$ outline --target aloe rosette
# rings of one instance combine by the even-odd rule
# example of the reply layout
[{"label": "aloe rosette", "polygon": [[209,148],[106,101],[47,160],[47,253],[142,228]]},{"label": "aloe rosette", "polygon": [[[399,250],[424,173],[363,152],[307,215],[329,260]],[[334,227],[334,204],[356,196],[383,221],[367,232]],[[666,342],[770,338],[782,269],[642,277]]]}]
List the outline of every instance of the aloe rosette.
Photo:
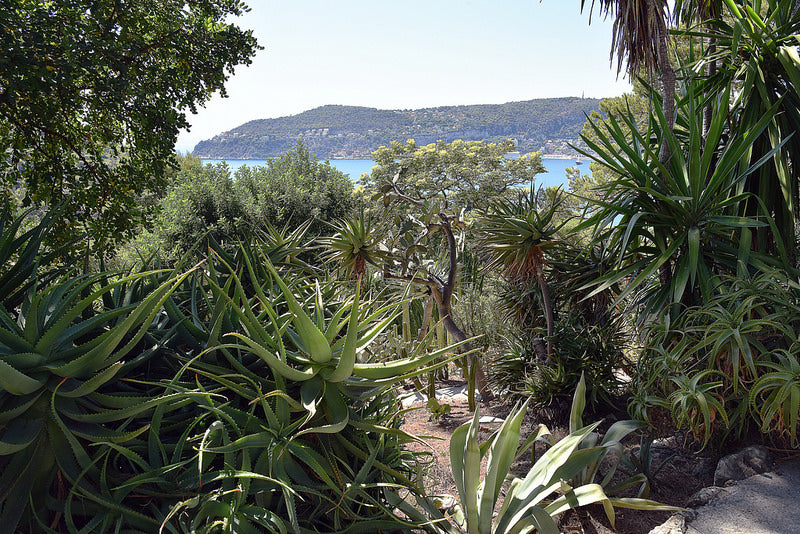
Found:
[{"label": "aloe rosette", "polygon": [[[279,272],[266,255],[253,248],[234,257],[219,255],[205,266],[205,303],[198,307],[197,342],[192,347],[204,346],[204,350],[180,357],[187,363],[171,388],[208,392],[186,441],[198,444],[190,468],[183,476],[184,486],[196,491],[196,496],[173,505],[165,525],[183,524],[186,517],[195,525],[236,524],[239,529],[302,531],[310,526],[321,531],[339,531],[356,522],[389,530],[400,525],[382,496],[387,486],[414,486],[408,456],[400,451],[401,443],[415,439],[399,429],[397,397],[390,390],[404,378],[428,371],[435,360],[456,348],[450,347],[428,354],[421,350],[407,358],[385,362],[362,361],[365,353],[399,315],[399,302],[383,305],[362,298],[360,283],[348,298],[334,284],[309,280],[291,269]],[[281,512],[262,522],[256,521],[259,512]],[[183,323],[195,322],[195,317],[172,315]],[[224,508],[233,515],[219,515]]]},{"label": "aloe rosette", "polygon": [[[101,443],[123,443],[148,430],[147,422],[137,422],[137,416],[159,405],[180,402],[176,397],[121,394],[114,386],[131,363],[124,360],[129,356],[144,357],[146,351],[134,350],[146,334],[166,298],[189,273],[172,278],[154,288],[144,288],[144,298],[137,299],[138,292],[154,273],[142,273],[112,280],[108,274],[84,275],[51,285],[22,303],[15,318],[8,310],[0,308],[0,513],[4,526],[13,530],[25,514],[42,514],[52,492],[64,497],[64,485],[82,480],[87,485],[87,474],[96,470],[93,457],[97,450],[89,445]],[[108,309],[103,306],[103,300],[115,293],[118,306]]]}]

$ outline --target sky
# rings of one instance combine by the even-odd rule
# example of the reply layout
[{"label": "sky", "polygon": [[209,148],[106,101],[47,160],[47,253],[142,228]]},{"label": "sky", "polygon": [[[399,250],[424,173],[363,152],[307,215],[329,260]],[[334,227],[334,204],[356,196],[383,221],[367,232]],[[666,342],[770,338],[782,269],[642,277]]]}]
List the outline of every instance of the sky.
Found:
[{"label": "sky", "polygon": [[250,12],[234,21],[240,27],[252,29],[262,49],[248,67],[238,66],[226,85],[228,98],[214,96],[196,115],[188,114],[191,130],[181,132],[175,149],[190,152],[196,143],[252,120],[292,115],[327,104],[354,105],[385,109],[414,109],[447,105],[494,104],[538,98],[577,96],[600,98],[620,95],[631,87],[609,62],[611,23],[595,15],[590,26],[588,13],[580,13],[580,0],[337,0],[249,0]]}]

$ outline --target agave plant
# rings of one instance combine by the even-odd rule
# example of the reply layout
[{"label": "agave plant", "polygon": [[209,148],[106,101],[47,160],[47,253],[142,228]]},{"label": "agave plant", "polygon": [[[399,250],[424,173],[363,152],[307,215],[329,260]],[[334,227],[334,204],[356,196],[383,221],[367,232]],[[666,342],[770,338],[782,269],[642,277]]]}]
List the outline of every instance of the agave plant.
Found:
[{"label": "agave plant", "polygon": [[[459,506],[446,518],[431,499],[417,499],[422,512],[396,498],[395,505],[429,531],[448,533],[489,534],[536,532],[550,534],[559,533],[555,517],[569,509],[601,502],[613,527],[614,521],[614,506],[650,510],[679,510],[674,507],[639,498],[621,498],[609,497],[601,484],[583,482],[587,474],[596,472],[597,465],[628,429],[616,431],[598,446],[591,439],[599,422],[578,429],[554,444],[537,460],[523,478],[509,475],[511,483],[497,514],[495,511],[503,484],[514,461],[538,440],[549,433],[543,426],[520,446],[521,425],[527,406],[528,402],[513,410],[498,430],[482,443],[477,440],[480,418],[478,409],[471,422],[464,424],[453,433],[450,444],[451,467],[459,494]],[[481,460],[488,455],[485,475],[481,480]]]}]

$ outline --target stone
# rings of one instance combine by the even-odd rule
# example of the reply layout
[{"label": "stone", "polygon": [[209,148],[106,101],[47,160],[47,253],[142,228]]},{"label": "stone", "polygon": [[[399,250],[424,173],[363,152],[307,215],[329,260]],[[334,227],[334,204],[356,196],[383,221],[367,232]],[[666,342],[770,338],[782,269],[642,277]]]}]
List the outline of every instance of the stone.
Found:
[{"label": "stone", "polygon": [[714,486],[703,488],[695,493],[687,500],[687,507],[694,508],[706,505],[720,496],[725,494],[726,492],[725,488]]},{"label": "stone", "polygon": [[674,514],[664,523],[652,529],[648,534],[686,534],[686,518],[680,514]]},{"label": "stone", "polygon": [[714,474],[714,486],[722,486],[731,481],[739,481],[770,470],[772,465],[772,455],[766,447],[759,445],[752,445],[732,454],[726,456],[721,459],[718,464]]}]

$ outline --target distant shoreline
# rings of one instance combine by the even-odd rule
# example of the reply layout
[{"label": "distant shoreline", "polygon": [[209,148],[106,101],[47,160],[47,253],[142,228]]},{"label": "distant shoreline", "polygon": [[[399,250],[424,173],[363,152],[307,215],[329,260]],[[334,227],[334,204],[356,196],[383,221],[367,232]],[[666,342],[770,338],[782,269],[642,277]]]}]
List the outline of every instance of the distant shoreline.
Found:
[{"label": "distant shoreline", "polygon": [[558,154],[541,154],[542,159],[550,159],[571,160],[585,162],[590,162],[591,160],[590,158],[583,156],[577,156]]},{"label": "distant shoreline", "polygon": [[[542,154],[540,158],[546,159],[571,160],[585,162],[591,162],[590,158],[583,156],[575,156],[560,154]],[[263,158],[249,158],[245,157],[229,158],[217,158],[206,156],[196,156],[203,160],[223,160],[227,159],[243,161],[263,161],[279,156],[274,156]],[[369,157],[333,157],[329,158],[323,158],[330,160],[365,160],[372,159]]]}]

